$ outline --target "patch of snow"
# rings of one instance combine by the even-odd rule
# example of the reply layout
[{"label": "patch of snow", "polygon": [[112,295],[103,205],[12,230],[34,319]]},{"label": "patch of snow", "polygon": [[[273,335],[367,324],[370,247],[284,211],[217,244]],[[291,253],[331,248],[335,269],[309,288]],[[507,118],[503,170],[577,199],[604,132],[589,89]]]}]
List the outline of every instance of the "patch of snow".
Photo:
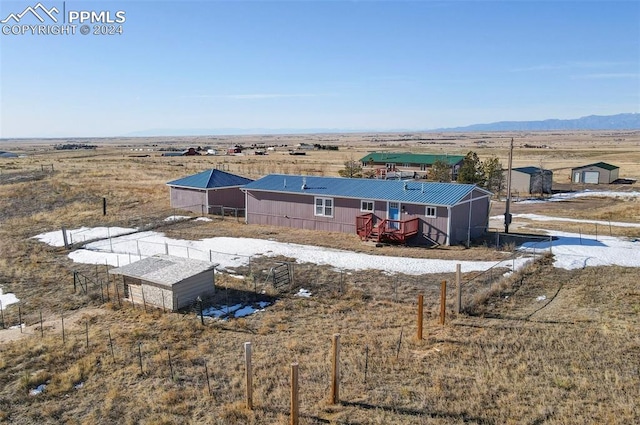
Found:
[{"label": "patch of snow", "polygon": [[311,293],[309,290],[301,288],[295,295],[295,296],[308,298],[311,297]]},{"label": "patch of snow", "polygon": [[164,221],[175,221],[191,219],[191,218],[192,217],[188,216],[173,215],[164,219]]},{"label": "patch of snow", "polygon": [[2,288],[0,288],[0,301],[3,311],[7,306],[11,304],[18,303],[20,300],[12,293],[4,294]]},{"label": "patch of snow", "polygon": [[[137,228],[107,227],[96,227],[94,228],[83,227],[76,229],[66,230],[67,238],[68,243],[82,242],[87,240],[102,239],[106,239],[110,237],[114,237],[129,233],[135,232]],[[61,230],[59,230],[40,234],[32,237],[51,246],[61,247],[64,246],[64,238]]]},{"label": "patch of snow", "polygon": [[29,391],[29,395],[34,396],[36,396],[42,394],[46,389],[46,384],[40,384],[39,386],[34,389],[32,389]]},{"label": "patch of snow", "polygon": [[528,199],[516,202],[519,204],[528,204],[552,202],[559,202],[582,197],[599,197],[622,198],[640,198],[640,192],[636,191],[623,192],[591,190],[583,190],[583,191],[559,193],[551,196],[545,199]]},{"label": "patch of snow", "polygon": [[[537,221],[550,221],[571,222],[578,223],[597,224],[605,226],[622,227],[627,227],[640,228],[640,223],[621,222],[611,221],[597,220],[579,219],[575,219],[559,217],[555,217],[535,214],[512,214],[512,218],[522,218]],[[500,220],[504,218],[504,216],[493,216],[489,219],[494,220]]]},{"label": "patch of snow", "polygon": [[195,219],[195,221],[212,222],[213,220],[211,218],[205,217],[199,217]]},{"label": "patch of snow", "polygon": [[545,301],[547,299],[546,295],[540,295],[542,296],[538,296],[536,299],[536,301]]},{"label": "patch of snow", "polygon": [[84,384],[84,382],[80,382],[74,385],[74,389],[79,389],[83,388]]}]

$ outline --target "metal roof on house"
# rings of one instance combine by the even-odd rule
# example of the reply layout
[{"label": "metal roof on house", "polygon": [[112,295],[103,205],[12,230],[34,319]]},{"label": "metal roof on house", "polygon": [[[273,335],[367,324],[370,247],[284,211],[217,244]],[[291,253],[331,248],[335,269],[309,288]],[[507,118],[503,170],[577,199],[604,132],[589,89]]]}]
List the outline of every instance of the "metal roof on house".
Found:
[{"label": "metal roof on house", "polygon": [[189,188],[206,189],[241,186],[254,181],[250,179],[215,169],[211,169],[203,172],[172,181],[168,182],[167,185],[172,186],[176,186]]},{"label": "metal roof on house", "polygon": [[218,265],[210,262],[173,256],[158,254],[124,266],[109,270],[109,274],[123,275],[132,277],[170,287],[188,278],[199,274],[206,271],[212,270]]},{"label": "metal roof on house", "polygon": [[301,194],[374,200],[394,201],[398,202],[442,206],[454,206],[472,191],[477,189],[490,196],[490,192],[471,184],[446,183],[367,179],[271,174],[244,186],[242,190]]},{"label": "metal roof on house", "polygon": [[597,162],[599,163],[595,163],[578,167],[574,167],[572,170],[576,170],[584,168],[593,167],[595,167],[605,169],[610,171],[615,169],[619,169],[619,167],[614,165],[602,162]]},{"label": "metal roof on house", "polygon": [[438,161],[442,161],[449,165],[454,165],[462,161],[465,157],[460,155],[424,154],[385,152],[371,152],[360,159],[360,162],[365,163],[371,162],[376,163],[416,164],[425,165],[431,165]]},{"label": "metal roof on house", "polygon": [[513,168],[512,171],[516,171],[527,174],[531,175],[535,175],[543,173],[551,173],[551,170],[548,170],[537,167],[529,166],[527,167],[523,167]]}]

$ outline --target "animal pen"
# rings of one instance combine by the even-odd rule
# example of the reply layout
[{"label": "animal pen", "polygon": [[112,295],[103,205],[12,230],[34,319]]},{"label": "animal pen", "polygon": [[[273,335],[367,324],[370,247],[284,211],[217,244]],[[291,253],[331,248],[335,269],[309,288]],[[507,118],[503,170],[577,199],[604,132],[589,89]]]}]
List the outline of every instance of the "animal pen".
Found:
[{"label": "animal pen", "polygon": [[204,261],[180,257],[158,254],[127,265],[109,270],[109,274],[122,276],[124,289],[123,297],[135,304],[141,304],[174,311],[191,306],[198,298],[202,299],[211,296],[215,293],[215,275],[214,270],[217,264]]}]

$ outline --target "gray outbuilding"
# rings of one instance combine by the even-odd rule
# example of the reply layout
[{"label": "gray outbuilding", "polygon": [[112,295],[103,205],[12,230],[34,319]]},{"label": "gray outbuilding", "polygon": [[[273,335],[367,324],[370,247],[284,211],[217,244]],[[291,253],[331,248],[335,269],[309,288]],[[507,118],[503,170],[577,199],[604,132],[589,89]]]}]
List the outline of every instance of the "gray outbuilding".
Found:
[{"label": "gray outbuilding", "polygon": [[174,311],[193,305],[199,297],[204,298],[212,296],[215,292],[215,277],[214,270],[217,264],[204,261],[173,256],[158,254],[108,271],[113,275],[119,275],[123,276],[124,292],[124,298],[134,303]]},{"label": "gray outbuilding", "polygon": [[511,191],[521,194],[552,194],[553,172],[550,170],[531,166],[525,167],[513,168],[511,174]]},{"label": "gray outbuilding", "polygon": [[596,163],[574,168],[572,168],[571,177],[573,183],[602,184],[610,184],[619,178],[619,167],[614,165],[602,162]]}]

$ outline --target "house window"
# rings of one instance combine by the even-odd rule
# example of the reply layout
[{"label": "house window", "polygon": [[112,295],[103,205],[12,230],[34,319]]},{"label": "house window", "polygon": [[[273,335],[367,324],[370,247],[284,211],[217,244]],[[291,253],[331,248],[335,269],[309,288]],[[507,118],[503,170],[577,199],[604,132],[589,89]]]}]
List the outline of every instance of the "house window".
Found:
[{"label": "house window", "polygon": [[373,212],[374,210],[374,202],[372,201],[361,200],[361,211],[364,212]]},{"label": "house window", "polygon": [[324,198],[316,197],[315,200],[315,216],[333,217],[333,198]]},{"label": "house window", "polygon": [[426,206],[425,215],[427,217],[436,217],[436,207],[432,206]]}]

